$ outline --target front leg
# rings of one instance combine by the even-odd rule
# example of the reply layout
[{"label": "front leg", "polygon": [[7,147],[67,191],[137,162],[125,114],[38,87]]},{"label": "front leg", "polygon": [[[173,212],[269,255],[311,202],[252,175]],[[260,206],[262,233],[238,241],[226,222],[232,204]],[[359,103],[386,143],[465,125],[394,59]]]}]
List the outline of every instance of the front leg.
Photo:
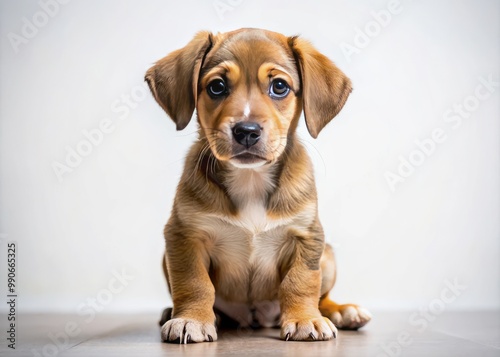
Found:
[{"label": "front leg", "polygon": [[217,335],[215,327],[215,316],[213,310],[215,295],[215,290],[208,273],[209,264],[210,260],[201,239],[185,236],[181,234],[169,231],[167,225],[165,234],[167,243],[166,260],[166,266],[168,274],[168,280],[173,302],[172,318],[163,325],[161,333],[163,341],[169,342],[178,341],[182,343],[213,341],[217,340]]},{"label": "front leg", "polygon": [[292,234],[291,241],[292,246],[288,264],[289,268],[285,274],[279,289],[279,296],[281,311],[281,338],[287,340],[327,340],[336,337],[337,330],[330,320],[322,316],[318,308],[321,285],[321,273],[319,263],[324,247],[324,241],[322,235],[316,236],[306,234],[302,235]]}]

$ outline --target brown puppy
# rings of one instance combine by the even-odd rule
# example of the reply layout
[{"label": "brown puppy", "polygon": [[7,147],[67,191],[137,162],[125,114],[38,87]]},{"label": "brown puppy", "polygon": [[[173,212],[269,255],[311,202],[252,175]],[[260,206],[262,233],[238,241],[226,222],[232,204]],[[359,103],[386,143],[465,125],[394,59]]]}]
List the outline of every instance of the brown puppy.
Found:
[{"label": "brown puppy", "polygon": [[196,108],[199,127],[199,139],[192,147],[187,157],[170,218],[165,228],[166,249],[164,267],[174,306],[162,328],[162,337],[164,341],[196,342],[217,340],[214,310],[237,321],[242,326],[269,326],[281,323],[281,338],[288,340],[327,340],[336,336],[336,327],[356,329],[370,321],[370,313],[355,305],[337,305],[327,296],[335,283],[335,264],[331,247],[326,245],[317,210],[317,197],[310,159],[295,133],[302,110],[310,133],[315,139],[326,124],[341,110],[351,90],[351,82],[331,61],[302,39],[259,29],[243,29],[216,35],[202,31],[185,47],[170,54],[156,63],[146,74],[146,79],[156,100],[181,130],[186,127]]}]

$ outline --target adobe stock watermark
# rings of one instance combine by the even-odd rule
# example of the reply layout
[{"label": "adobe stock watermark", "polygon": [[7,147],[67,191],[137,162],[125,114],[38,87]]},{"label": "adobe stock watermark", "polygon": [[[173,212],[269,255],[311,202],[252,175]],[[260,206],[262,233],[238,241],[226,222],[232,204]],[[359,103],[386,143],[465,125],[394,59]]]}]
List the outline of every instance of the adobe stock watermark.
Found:
[{"label": "adobe stock watermark", "polygon": [[110,279],[106,287],[98,291],[96,295],[88,298],[77,306],[77,314],[84,320],[78,321],[73,320],[66,322],[62,331],[56,333],[50,332],[47,335],[48,339],[51,341],[39,349],[31,349],[32,355],[36,357],[53,357],[58,355],[78,342],[74,340],[82,333],[82,327],[92,323],[95,319],[97,314],[103,311],[105,307],[112,303],[114,297],[124,291],[131,281],[135,280],[135,275],[130,272],[127,268],[122,268],[121,271],[112,270]]},{"label": "adobe stock watermark", "polygon": [[372,40],[380,35],[384,29],[390,25],[394,16],[399,14],[404,10],[400,0],[390,0],[387,4],[386,8],[378,11],[371,11],[370,13],[372,20],[368,21],[362,28],[358,27],[354,27],[355,34],[351,43],[343,42],[340,43],[340,48],[345,57],[348,62],[352,62],[352,56],[356,54],[360,54],[364,48],[368,47]]},{"label": "adobe stock watermark", "polygon": [[397,169],[389,170],[384,173],[384,177],[391,191],[395,192],[399,184],[404,182],[415,173],[417,167],[422,166],[430,156],[436,152],[439,146],[443,144],[448,138],[447,130],[452,131],[456,130],[462,126],[465,119],[471,118],[472,114],[480,107],[481,103],[490,98],[500,85],[499,81],[493,78],[492,74],[488,75],[490,76],[477,78],[479,83],[471,94],[467,96],[459,103],[455,103],[442,114],[443,120],[448,127],[446,128],[438,127],[434,128],[426,138],[413,140],[416,147],[407,156],[399,155]]},{"label": "adobe stock watermark", "polygon": [[225,19],[225,15],[228,11],[231,12],[235,10],[238,7],[245,1],[243,0],[214,0],[213,3],[213,7],[219,18],[222,22]]},{"label": "adobe stock watermark", "polygon": [[421,307],[416,311],[410,314],[408,318],[408,324],[413,328],[399,332],[397,336],[392,341],[384,342],[379,345],[382,352],[376,357],[395,357],[400,356],[404,348],[410,346],[413,342],[413,335],[420,334],[427,330],[430,325],[445,311],[447,307],[455,301],[468,287],[458,282],[458,278],[454,278],[453,281],[447,280],[444,281],[444,287],[441,291],[439,297],[432,300],[425,306]]},{"label": "adobe stock watermark", "polygon": [[29,41],[36,37],[40,30],[48,24],[51,18],[53,18],[59,14],[61,6],[67,4],[72,0],[40,0],[38,3],[40,9],[30,17],[23,17],[21,20],[22,24],[19,32],[8,32],[7,37],[15,53],[18,53],[21,45],[25,45],[29,43]]},{"label": "adobe stock watermark", "polygon": [[[85,129],[81,130],[82,138],[75,146],[66,146],[64,160],[60,161],[53,161],[51,165],[53,171],[57,178],[60,184],[63,182],[64,176],[71,173],[82,164],[85,158],[92,154],[95,148],[102,144],[106,136],[114,132],[116,128],[114,121],[108,117],[104,117],[99,122],[97,127],[89,130]],[[129,93],[125,93],[111,103],[110,108],[111,112],[115,114],[117,119],[124,120],[130,115],[131,111],[137,108],[139,103],[146,99],[149,91],[146,83],[132,87]]]}]

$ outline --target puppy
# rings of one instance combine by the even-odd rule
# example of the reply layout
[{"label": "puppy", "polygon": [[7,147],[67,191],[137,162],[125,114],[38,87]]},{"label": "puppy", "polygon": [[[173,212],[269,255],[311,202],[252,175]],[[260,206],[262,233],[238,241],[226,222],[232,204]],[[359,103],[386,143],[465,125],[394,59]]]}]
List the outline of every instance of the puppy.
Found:
[{"label": "puppy", "polygon": [[159,61],[147,71],[145,78],[155,99],[175,123],[178,131],[186,128],[196,108],[200,137],[188,153],[170,217],[165,229],[166,251],[163,265],[174,308],[165,312],[161,336],[164,341],[185,343],[217,340],[216,313],[242,327],[281,325],[281,338],[285,340],[328,340],[337,336],[337,328],[356,329],[366,324],[371,318],[367,311],[353,304],[339,305],[330,300],[329,293],[335,283],[336,271],[332,248],[326,244],[317,209],[317,195],[311,162],[295,131],[303,110],[309,134],[314,138],[340,111],[351,91],[351,82],[331,61],[303,39],[258,29],[242,29],[215,35],[201,31],[183,48],[173,52]]}]

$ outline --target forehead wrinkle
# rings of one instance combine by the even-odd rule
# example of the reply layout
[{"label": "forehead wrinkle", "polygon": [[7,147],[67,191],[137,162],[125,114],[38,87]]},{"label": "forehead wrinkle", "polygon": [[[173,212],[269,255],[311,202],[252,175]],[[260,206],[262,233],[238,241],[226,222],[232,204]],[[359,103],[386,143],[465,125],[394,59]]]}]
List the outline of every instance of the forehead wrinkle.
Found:
[{"label": "forehead wrinkle", "polygon": [[204,77],[215,68],[226,62],[231,62],[239,67],[249,89],[253,83],[258,83],[258,73],[261,66],[266,63],[273,63],[285,69],[288,74],[294,78],[298,76],[298,72],[293,54],[287,44],[274,38],[261,33],[255,34],[247,34],[243,32],[228,37],[217,43],[207,57],[200,73],[200,79]]},{"label": "forehead wrinkle", "polygon": [[207,73],[213,71],[211,70],[219,66],[223,63],[227,61],[228,60],[219,56],[216,55],[212,57],[207,59],[206,60],[200,72],[200,78],[201,78],[207,75]]},{"label": "forehead wrinkle", "polygon": [[270,51],[249,51],[246,53],[235,55],[235,60],[244,74],[247,86],[249,87],[253,84],[259,82],[259,72],[262,66],[268,64],[272,64],[276,66],[276,69],[283,70],[292,77],[296,77],[297,71],[295,64],[289,57],[282,53],[278,54]]},{"label": "forehead wrinkle", "polygon": [[237,65],[232,61],[223,61],[221,62],[215,66],[209,69],[207,68],[205,73],[201,76],[205,77],[210,76],[214,74],[225,74],[229,72],[231,72],[231,68]]}]

